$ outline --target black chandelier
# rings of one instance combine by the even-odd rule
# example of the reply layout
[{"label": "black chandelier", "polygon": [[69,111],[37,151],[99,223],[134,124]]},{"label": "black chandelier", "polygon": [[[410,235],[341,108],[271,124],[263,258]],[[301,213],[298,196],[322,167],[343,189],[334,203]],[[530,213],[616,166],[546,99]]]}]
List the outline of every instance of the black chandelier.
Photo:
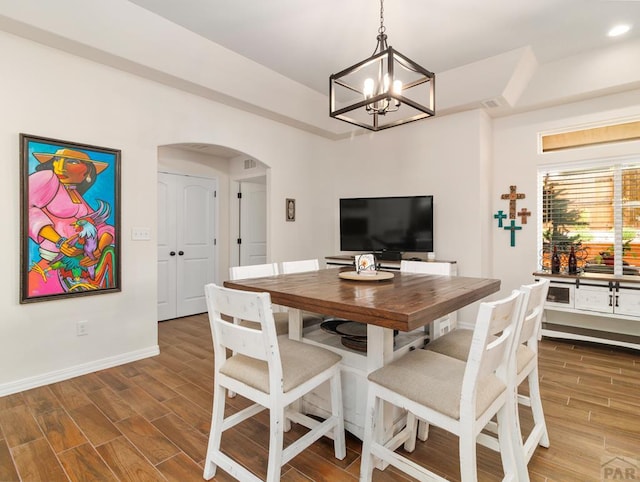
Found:
[{"label": "black chandelier", "polygon": [[384,0],[380,0],[380,26],[378,30],[377,45],[372,56],[336,74],[330,75],[330,116],[370,130],[376,131],[418,120],[435,115],[435,74],[422,67],[387,45],[387,36],[385,32],[383,13],[383,4]]}]

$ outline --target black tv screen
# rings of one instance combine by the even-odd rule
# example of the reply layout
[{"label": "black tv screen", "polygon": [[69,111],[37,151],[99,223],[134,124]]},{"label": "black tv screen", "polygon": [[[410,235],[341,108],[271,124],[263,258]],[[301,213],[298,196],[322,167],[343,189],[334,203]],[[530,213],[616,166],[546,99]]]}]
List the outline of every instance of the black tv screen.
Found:
[{"label": "black tv screen", "polygon": [[420,196],[357,198],[346,198],[340,199],[340,251],[372,251],[433,252],[433,195]]}]

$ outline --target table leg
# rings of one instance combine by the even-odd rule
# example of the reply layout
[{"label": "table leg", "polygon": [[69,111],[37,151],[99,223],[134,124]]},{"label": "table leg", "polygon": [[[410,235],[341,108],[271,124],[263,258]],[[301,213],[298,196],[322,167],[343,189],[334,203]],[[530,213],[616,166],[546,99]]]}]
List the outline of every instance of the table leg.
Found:
[{"label": "table leg", "polygon": [[[300,341],[302,340],[302,333],[303,321],[302,310],[294,308],[288,308],[289,330],[289,338],[293,340]],[[298,400],[291,405],[295,411],[302,412],[302,400]],[[285,421],[284,431],[289,432],[291,425],[291,421],[287,418]]]},{"label": "table leg", "polygon": [[367,373],[370,373],[383,366],[391,362],[393,358],[393,330],[369,324],[367,326]]},{"label": "table leg", "polygon": [[302,310],[294,308],[288,308],[289,318],[289,338],[295,340],[300,341],[302,338],[302,331],[303,323]]},{"label": "table leg", "polygon": [[[393,351],[394,347],[393,330],[369,324],[367,326],[367,373],[370,373],[390,363],[393,359]],[[387,403],[383,403],[383,428],[385,440],[389,440],[394,436],[393,417],[394,407]],[[377,459],[375,464],[378,469],[384,470],[389,464]]]}]

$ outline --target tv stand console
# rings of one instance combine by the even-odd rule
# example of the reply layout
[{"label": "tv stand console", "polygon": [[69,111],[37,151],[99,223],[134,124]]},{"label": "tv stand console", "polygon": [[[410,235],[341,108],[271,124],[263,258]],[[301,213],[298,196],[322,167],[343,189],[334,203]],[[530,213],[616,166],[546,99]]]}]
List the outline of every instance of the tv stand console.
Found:
[{"label": "tv stand console", "polygon": [[397,261],[403,260],[402,259],[402,252],[398,251],[382,251],[380,252],[376,252],[375,255],[378,260]]},{"label": "tv stand console", "polygon": [[545,316],[542,327],[542,336],[594,342],[640,350],[640,276],[585,273],[577,275],[553,274],[546,272],[534,272],[535,279],[546,278],[550,280],[550,286],[545,307]]},{"label": "tv stand console", "polygon": [[[325,261],[327,265],[336,266],[350,266],[354,265],[354,255],[335,255],[325,257]],[[380,268],[388,270],[400,270],[401,259],[393,260],[389,260],[381,258],[376,255],[376,259],[380,267]],[[456,261],[433,260],[433,261],[424,259],[410,258],[403,258],[417,261],[421,261],[427,263],[448,263],[452,265],[452,275],[457,275],[457,266]]]}]

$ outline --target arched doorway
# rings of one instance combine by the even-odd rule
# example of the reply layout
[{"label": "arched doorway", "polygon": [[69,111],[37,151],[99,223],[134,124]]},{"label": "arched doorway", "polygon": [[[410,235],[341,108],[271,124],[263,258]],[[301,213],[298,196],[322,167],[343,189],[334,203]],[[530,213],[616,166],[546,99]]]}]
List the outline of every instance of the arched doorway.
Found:
[{"label": "arched doorway", "polygon": [[[240,254],[244,251],[249,254],[249,247],[261,243],[265,261],[268,254],[268,244],[266,236],[268,195],[267,166],[232,148],[216,145],[188,143],[160,146],[158,153],[158,320],[168,319],[206,311],[205,299],[197,300],[199,288],[208,282],[221,283],[228,278],[229,267],[240,264]],[[166,194],[166,176],[189,179],[192,198],[197,198],[199,191],[200,199],[193,208],[187,208],[189,224],[178,224],[173,228],[166,228],[166,202],[160,197]],[[197,243],[210,251],[210,258],[200,260],[199,269],[208,264],[212,265],[204,279],[201,272],[189,274],[185,269],[187,252],[179,246],[169,246],[167,240],[171,238],[165,230],[188,229],[190,235],[206,231],[208,222],[214,234],[208,247],[201,236]],[[179,289],[181,281],[177,277],[180,265],[195,293]],[[213,200],[210,206],[198,215],[207,198],[204,192],[212,189]],[[241,187],[251,199],[245,199],[242,218],[239,194]],[[237,241],[242,235],[247,249],[241,250]],[[184,199],[189,197],[183,192],[180,196]],[[187,311],[179,307],[191,306]],[[196,247],[190,246],[192,252]],[[246,260],[243,264],[252,263]]]}]

